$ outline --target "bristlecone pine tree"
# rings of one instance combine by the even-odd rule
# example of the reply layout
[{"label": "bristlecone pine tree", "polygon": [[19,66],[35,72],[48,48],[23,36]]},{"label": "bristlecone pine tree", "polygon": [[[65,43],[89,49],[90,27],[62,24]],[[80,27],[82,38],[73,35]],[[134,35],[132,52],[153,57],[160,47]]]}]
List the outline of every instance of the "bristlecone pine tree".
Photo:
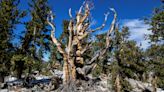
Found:
[{"label": "bristlecone pine tree", "polygon": [[[137,46],[136,42],[128,39],[130,34],[129,31],[128,27],[123,27],[121,32],[116,28],[113,42],[113,46],[114,58],[115,58],[109,67],[109,71],[110,70],[112,75],[112,79],[116,81],[119,77],[120,82],[119,85],[120,83],[121,88],[116,85],[115,89],[116,91],[119,87],[120,89],[120,90],[124,92],[129,91],[131,91],[130,85],[128,83],[125,79],[126,78],[132,78],[138,80],[142,80],[142,75],[145,73],[146,69],[144,64],[147,64],[143,62],[144,60],[143,53],[141,49]],[[121,76],[118,77],[118,75],[119,75]]]},{"label": "bristlecone pine tree", "polygon": [[47,19],[47,15],[49,11],[49,7],[47,3],[47,0],[31,0],[33,1],[29,2],[29,11],[31,16],[31,20],[29,22],[25,23],[26,30],[23,32],[25,33],[24,37],[21,37],[21,46],[17,51],[17,53],[13,56],[12,60],[14,65],[15,65],[17,72],[17,77],[20,79],[24,69],[27,68],[29,73],[30,73],[33,67],[36,63],[36,61],[38,65],[39,64],[38,62],[42,63],[41,60],[42,62],[43,53],[45,53],[45,51],[49,50],[50,36],[50,30],[48,29],[48,25],[46,21]]},{"label": "bristlecone pine tree", "polygon": [[[110,43],[111,39],[110,36],[113,31],[115,27],[116,18],[117,16],[116,12],[112,7],[111,9],[114,13],[114,18],[112,22],[111,26],[107,32],[106,37],[106,43],[104,47],[95,54],[87,63],[89,65],[86,65],[84,59],[83,55],[90,46],[91,45],[86,44],[82,44],[85,38],[94,32],[99,31],[97,30],[102,30],[105,26],[106,21],[107,21],[108,14],[109,13],[105,14],[105,19],[103,24],[99,27],[95,29],[90,29],[90,23],[89,19],[90,11],[90,4],[86,3],[82,5],[77,13],[75,18],[74,19],[71,13],[71,8],[69,11],[69,15],[71,19],[69,22],[68,31],[69,29],[69,35],[68,44],[64,46],[67,48],[63,48],[61,43],[57,39],[55,36],[55,26],[52,22],[53,20],[53,16],[51,11],[47,20],[48,24],[52,27],[51,36],[53,42],[56,46],[58,51],[62,54],[64,62],[63,69],[64,78],[63,80],[63,84],[66,84],[71,82],[75,82],[79,76],[77,75],[81,75],[84,76],[91,72],[94,67],[96,66],[95,61],[96,60],[100,58],[98,57],[103,57],[103,56],[108,50]],[[78,68],[78,65],[82,65],[80,66]]]},{"label": "bristlecone pine tree", "polygon": [[150,72],[154,72],[154,80],[152,81],[153,83],[153,85],[155,85],[155,81],[157,86],[154,86],[155,88],[160,87],[160,88],[164,88],[164,67],[163,69],[164,65],[164,6],[163,6],[159,8],[157,8],[155,9],[151,19],[150,18],[149,24],[151,25],[151,29],[150,29],[152,32],[153,33],[149,35],[149,39],[151,40],[151,45],[149,49],[146,50],[147,54],[148,58],[147,56],[149,63],[149,67],[148,67],[150,71]]},{"label": "bristlecone pine tree", "polygon": [[10,61],[10,60],[12,56],[12,54],[14,50],[13,51],[13,46],[11,41],[13,38],[14,37],[13,32],[15,31],[16,25],[20,23],[20,19],[25,16],[25,12],[19,10],[17,6],[19,5],[19,0],[0,0],[0,82],[3,82],[3,79],[4,75],[5,75],[10,72],[10,70],[9,72],[11,66]]}]

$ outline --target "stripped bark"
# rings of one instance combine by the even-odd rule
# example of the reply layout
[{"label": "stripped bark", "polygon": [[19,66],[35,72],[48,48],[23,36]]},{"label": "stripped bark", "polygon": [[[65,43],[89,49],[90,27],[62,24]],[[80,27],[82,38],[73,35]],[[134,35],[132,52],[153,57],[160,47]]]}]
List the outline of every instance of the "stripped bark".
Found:
[{"label": "stripped bark", "polygon": [[116,77],[115,82],[115,92],[121,92],[121,87],[119,73]]},{"label": "stripped bark", "polygon": [[[69,37],[67,46],[64,46],[67,48],[62,48],[60,43],[55,36],[55,27],[53,23],[52,24],[53,18],[52,12],[50,12],[50,16],[47,18],[48,24],[52,27],[51,36],[53,42],[57,47],[58,51],[63,55],[64,61],[63,71],[64,77],[63,83],[66,84],[71,80],[72,81],[76,81],[77,78],[76,73],[78,73],[78,70],[82,70],[82,72],[86,71],[86,69],[88,69],[87,71],[90,71],[95,68],[96,64],[94,63],[96,59],[97,59],[105,54],[110,46],[110,36],[114,29],[117,16],[117,15],[114,9],[113,8],[111,9],[114,13],[114,18],[112,22],[111,26],[107,33],[106,40],[106,47],[98,52],[88,63],[88,64],[92,64],[91,67],[86,68],[84,64],[84,59],[83,55],[87,49],[91,48],[91,44],[86,44],[86,46],[83,46],[82,41],[88,36],[92,33],[99,30],[102,30],[105,26],[109,13],[105,14],[105,18],[103,24],[99,27],[93,30],[89,30],[90,22],[88,21],[90,13],[89,4],[84,2],[83,4],[76,15],[75,19],[73,19],[73,17],[71,13],[71,9],[69,9],[69,14],[70,18],[68,30],[69,30]],[[84,66],[82,67],[78,67],[78,65]],[[88,73],[90,72],[86,72]]]},{"label": "stripped bark", "polygon": [[157,92],[157,76],[155,75],[153,76],[152,85],[153,89],[152,92]]}]

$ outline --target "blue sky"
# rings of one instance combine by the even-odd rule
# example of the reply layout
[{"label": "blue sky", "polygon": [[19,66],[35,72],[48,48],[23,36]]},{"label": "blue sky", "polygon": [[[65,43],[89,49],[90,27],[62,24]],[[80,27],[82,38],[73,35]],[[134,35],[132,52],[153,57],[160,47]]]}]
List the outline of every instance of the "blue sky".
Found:
[{"label": "blue sky", "polygon": [[[125,19],[142,19],[142,18],[150,16],[151,13],[154,8],[160,6],[161,4],[160,0],[92,0],[94,3],[94,9],[90,12],[92,12],[92,16],[96,22],[96,25],[100,25],[102,22],[104,17],[104,13],[107,12],[110,7],[111,7],[115,8],[118,14],[118,21],[121,21]],[[56,15],[55,22],[57,29],[57,35],[60,35],[62,31],[62,20],[65,19],[69,19],[68,13],[68,9],[71,8],[72,8],[72,13],[75,14],[75,13],[79,8],[81,4],[82,4],[84,0],[49,0],[49,4],[55,15]],[[27,2],[31,0],[21,0],[21,3],[19,7],[24,10],[28,9],[28,7]],[[109,22],[112,17],[111,16],[113,15],[109,16]]]},{"label": "blue sky", "polygon": [[[96,20],[96,25],[100,25],[103,21],[105,11],[106,13],[110,7],[111,7],[115,8],[118,14],[118,21],[121,21],[127,19],[141,19],[148,16],[152,13],[152,10],[156,7],[160,6],[161,3],[160,0],[93,0],[94,2],[94,9],[90,12],[92,12],[92,16],[94,20],[95,22]],[[52,6],[53,12],[54,12],[56,16],[55,23],[57,27],[57,34],[59,34],[63,31],[61,31],[62,26],[62,20],[65,19],[69,19],[68,13],[68,9],[71,8],[72,8],[72,13],[76,14],[75,13],[75,11],[77,11],[84,0],[51,0],[49,1],[51,8]],[[109,18],[109,22],[107,22],[108,26],[110,23],[110,21],[112,17],[112,14],[110,14]]]},{"label": "blue sky", "polygon": [[[148,40],[144,40],[144,35],[146,34],[150,34],[151,32],[147,30],[149,27],[149,25],[144,24],[143,20],[142,19],[146,17],[150,17],[154,8],[161,6],[163,4],[159,1],[161,0],[92,0],[94,3],[94,7],[91,12],[92,14],[93,20],[95,24],[96,25],[92,27],[100,26],[103,21],[104,17],[104,13],[105,13],[110,10],[108,9],[111,7],[115,8],[118,14],[118,23],[122,26],[124,25],[129,27],[130,29],[131,35],[130,39],[135,40],[136,40],[138,44],[142,43],[143,45],[144,46],[141,48],[145,48],[149,46],[148,44]],[[79,7],[80,7],[84,0],[49,0],[49,2],[48,2],[53,12],[56,16],[55,20],[56,30],[56,36],[59,36],[62,32],[62,23],[63,19],[69,19],[68,12],[69,8],[73,9],[72,10],[72,14],[75,16],[76,11],[78,11]],[[21,3],[19,7],[20,8],[23,10],[29,9],[28,8],[27,2],[31,0],[21,0]],[[25,28],[21,25],[20,24],[17,28],[17,33],[20,33]],[[107,22],[107,26],[105,29],[105,30],[110,26],[108,26],[110,23],[113,16],[111,13],[108,19],[110,20]],[[22,21],[26,21],[30,19],[31,18],[27,17]],[[48,55],[46,55],[45,60],[48,60]]]}]

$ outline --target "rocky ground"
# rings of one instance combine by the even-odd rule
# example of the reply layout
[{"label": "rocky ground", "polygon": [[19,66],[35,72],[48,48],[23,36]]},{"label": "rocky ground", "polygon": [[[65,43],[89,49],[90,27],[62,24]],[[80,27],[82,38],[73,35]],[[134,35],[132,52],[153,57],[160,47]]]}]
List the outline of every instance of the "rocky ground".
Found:
[{"label": "rocky ground", "polygon": [[[111,78],[110,76],[101,75],[100,77],[92,77],[90,74],[88,81],[83,81],[81,80],[77,81],[76,85],[69,85],[69,87],[65,85],[62,85],[62,75],[60,71],[58,71],[53,76],[45,76],[41,75],[35,76],[35,79],[33,80],[28,84],[22,80],[18,80],[14,77],[8,77],[8,80],[7,78],[6,83],[1,83],[0,86],[0,92],[115,92],[112,90],[112,86],[109,82]],[[149,83],[143,83],[143,82],[132,79],[127,78],[124,80],[127,80],[131,86],[132,87],[132,91],[130,92],[152,92],[153,89],[151,84]],[[158,92],[164,92],[162,89],[158,88],[157,91]],[[57,77],[54,77],[55,76]]]}]

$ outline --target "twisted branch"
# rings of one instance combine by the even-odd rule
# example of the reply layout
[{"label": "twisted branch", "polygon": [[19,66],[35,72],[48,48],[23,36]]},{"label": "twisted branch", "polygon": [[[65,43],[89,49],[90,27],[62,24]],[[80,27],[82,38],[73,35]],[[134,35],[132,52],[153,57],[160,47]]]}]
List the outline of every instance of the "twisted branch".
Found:
[{"label": "twisted branch", "polygon": [[50,11],[50,14],[48,18],[47,16],[47,22],[51,27],[52,28],[51,33],[51,38],[54,44],[56,45],[59,52],[64,55],[66,54],[62,47],[61,48],[61,43],[59,42],[55,36],[55,27],[53,23],[50,22],[52,22],[54,18],[53,17],[52,11]]},{"label": "twisted branch", "polygon": [[105,27],[106,23],[109,13],[108,11],[105,15],[104,13],[105,16],[103,24],[99,27],[95,29],[90,31],[90,32],[94,32],[100,30],[101,30]]},{"label": "twisted branch", "polygon": [[113,31],[114,30],[117,16],[116,10],[115,12],[114,8],[109,9],[114,12],[114,18],[112,22],[111,26],[107,33],[106,38],[106,45],[105,49],[103,49],[98,52],[97,53],[90,61],[88,64],[91,64],[95,62],[95,60],[102,56],[106,53],[108,49],[110,44],[109,44],[111,40],[110,39],[110,35]]}]

